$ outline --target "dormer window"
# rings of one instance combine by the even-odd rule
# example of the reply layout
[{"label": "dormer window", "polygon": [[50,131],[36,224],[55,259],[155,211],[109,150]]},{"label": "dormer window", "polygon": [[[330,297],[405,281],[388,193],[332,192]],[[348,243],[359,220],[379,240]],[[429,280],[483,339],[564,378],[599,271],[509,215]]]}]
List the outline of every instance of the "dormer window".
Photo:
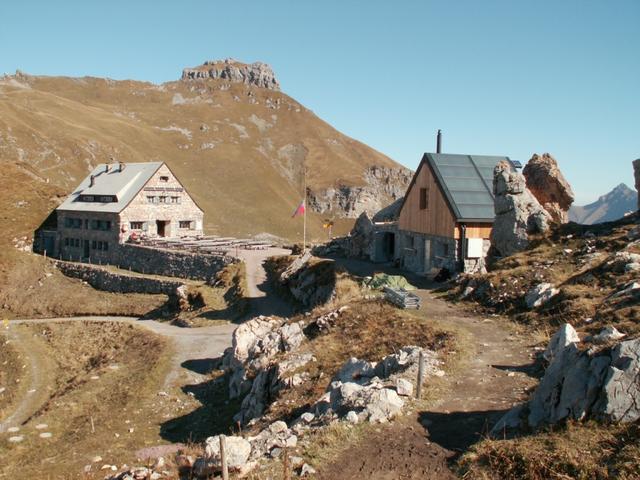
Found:
[{"label": "dormer window", "polygon": [[159,177],[161,182],[167,182],[169,181],[169,177],[167,176],[161,176]]},{"label": "dormer window", "polygon": [[102,195],[98,196],[92,195],[79,195],[79,201],[86,202],[90,202],[111,203],[117,201],[116,196],[110,195]]}]

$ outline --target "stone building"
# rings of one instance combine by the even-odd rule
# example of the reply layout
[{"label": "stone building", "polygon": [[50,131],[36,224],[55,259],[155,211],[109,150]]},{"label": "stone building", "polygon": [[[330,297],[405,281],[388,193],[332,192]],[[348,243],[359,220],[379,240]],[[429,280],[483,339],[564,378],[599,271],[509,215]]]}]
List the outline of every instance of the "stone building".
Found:
[{"label": "stone building", "polygon": [[500,161],[505,161],[514,169],[518,166],[507,157],[432,153],[425,153],[408,189],[399,212],[396,232],[386,227],[375,236],[374,251],[377,257],[392,258],[405,268],[416,273],[427,274],[446,267],[449,271],[472,271],[482,267],[490,246],[490,238],[494,217],[493,170]]},{"label": "stone building", "polygon": [[132,236],[171,237],[203,235],[203,212],[164,162],[109,164],[101,164],[94,169],[56,210],[56,231],[42,232],[42,249],[49,255],[65,259],[108,263],[117,258],[119,247]]}]

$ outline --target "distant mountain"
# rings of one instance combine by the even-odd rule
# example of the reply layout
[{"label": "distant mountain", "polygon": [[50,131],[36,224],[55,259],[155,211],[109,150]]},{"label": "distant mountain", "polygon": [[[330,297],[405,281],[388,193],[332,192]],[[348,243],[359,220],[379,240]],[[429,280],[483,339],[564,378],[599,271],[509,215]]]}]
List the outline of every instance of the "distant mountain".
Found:
[{"label": "distant mountain", "polygon": [[621,183],[608,193],[598,198],[598,200],[585,206],[572,206],[569,211],[569,220],[582,224],[593,224],[616,220],[622,217],[629,212],[633,212],[637,210],[638,195],[636,191]]}]

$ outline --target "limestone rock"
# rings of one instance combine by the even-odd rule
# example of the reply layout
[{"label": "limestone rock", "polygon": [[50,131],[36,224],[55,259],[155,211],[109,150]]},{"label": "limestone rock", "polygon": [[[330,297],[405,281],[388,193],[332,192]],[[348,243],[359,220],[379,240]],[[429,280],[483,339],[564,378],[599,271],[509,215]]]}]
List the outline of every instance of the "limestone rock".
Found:
[{"label": "limestone rock", "polygon": [[640,209],[640,159],[637,159],[632,162],[634,171],[635,187],[638,192],[638,209]]},{"label": "limestone rock", "polygon": [[611,421],[628,422],[634,422],[640,418],[640,384],[638,380],[640,376],[640,338],[619,343],[611,352],[611,362],[608,369],[601,396],[596,409],[603,417]]},{"label": "limestone rock", "polygon": [[182,80],[207,79],[206,78],[227,80],[232,83],[241,83],[272,90],[280,90],[280,86],[271,67],[265,63],[257,62],[250,64],[245,64],[229,58],[222,61],[215,60],[211,61],[207,61],[202,65],[197,67],[184,69],[182,75]]},{"label": "limestone rock", "polygon": [[544,233],[548,231],[551,217],[527,188],[525,178],[518,172],[513,170],[508,162],[502,161],[494,168],[494,180],[493,185],[495,201],[494,208],[496,214],[491,234],[491,243],[493,250],[501,256],[509,256],[528,247],[529,235],[535,233]]},{"label": "limestone rock", "polygon": [[[234,436],[225,436],[226,444],[226,450],[227,462],[229,469],[237,470],[241,468],[248,462],[251,452],[251,443],[242,437]],[[205,445],[205,460],[213,465],[217,468],[221,467],[220,450],[220,435],[207,438]]]},{"label": "limestone rock", "polygon": [[543,356],[548,362],[552,362],[554,358],[568,346],[573,343],[579,343],[580,339],[575,329],[570,324],[566,323],[553,335],[543,355]]},{"label": "limestone rock", "polygon": [[560,292],[560,290],[556,288],[550,283],[541,283],[528,291],[525,296],[525,303],[529,309],[536,308],[543,305]]},{"label": "limestone rock", "polygon": [[[396,202],[404,196],[412,177],[411,170],[404,168],[392,168],[381,166],[370,166],[363,173],[365,186],[355,186],[347,184],[342,184],[324,189],[312,190],[308,192],[308,205],[311,210],[323,214],[333,214],[338,213],[340,217],[353,218],[358,218],[362,213],[366,213],[370,217],[385,209],[386,211],[378,216],[378,221],[391,219],[399,213],[399,203]],[[396,206],[386,209],[391,203]]]},{"label": "limestone rock", "polygon": [[396,392],[401,396],[409,396],[409,397],[413,395],[413,384],[409,381],[405,379],[400,378],[396,380]]},{"label": "limestone rock", "polygon": [[333,379],[343,382],[356,382],[354,383],[366,382],[375,375],[375,363],[369,362],[352,357],[345,362]]},{"label": "limestone rock", "polygon": [[575,198],[574,194],[569,184],[562,174],[555,159],[549,153],[545,153],[541,156],[534,154],[523,170],[523,174],[526,179],[526,183],[527,187],[536,198],[542,206],[551,216],[554,223],[560,224],[568,222],[568,212]]},{"label": "limestone rock", "polygon": [[620,332],[613,326],[606,327],[596,335],[591,338],[592,343],[606,343],[610,341],[619,340],[626,336]]}]

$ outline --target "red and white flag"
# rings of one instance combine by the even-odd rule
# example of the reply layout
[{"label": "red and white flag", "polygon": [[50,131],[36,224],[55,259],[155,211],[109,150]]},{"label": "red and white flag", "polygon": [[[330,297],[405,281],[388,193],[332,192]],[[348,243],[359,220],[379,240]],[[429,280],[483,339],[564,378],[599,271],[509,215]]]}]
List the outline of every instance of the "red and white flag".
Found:
[{"label": "red and white flag", "polygon": [[294,218],[295,216],[304,214],[305,210],[305,200],[302,200],[301,202],[294,212],[291,218]]}]

